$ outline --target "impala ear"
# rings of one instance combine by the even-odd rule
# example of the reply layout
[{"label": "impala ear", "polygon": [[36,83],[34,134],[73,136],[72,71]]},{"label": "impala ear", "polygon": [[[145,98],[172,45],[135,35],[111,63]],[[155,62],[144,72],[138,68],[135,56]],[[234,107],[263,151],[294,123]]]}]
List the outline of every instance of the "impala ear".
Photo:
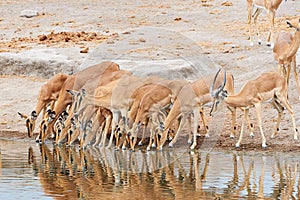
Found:
[{"label": "impala ear", "polygon": [[76,95],[76,92],[72,90],[66,90],[68,93],[74,96]]},{"label": "impala ear", "polygon": [[20,117],[25,119],[29,117],[28,116],[19,112],[18,111],[18,115],[20,115]]},{"label": "impala ear", "polygon": [[291,29],[293,27],[291,23],[288,21],[286,21],[286,22]]}]

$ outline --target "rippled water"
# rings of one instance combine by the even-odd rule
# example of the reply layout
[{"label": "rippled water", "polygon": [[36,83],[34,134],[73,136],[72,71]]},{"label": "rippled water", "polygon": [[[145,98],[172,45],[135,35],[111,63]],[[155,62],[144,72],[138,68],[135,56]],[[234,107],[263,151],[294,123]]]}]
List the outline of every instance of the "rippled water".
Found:
[{"label": "rippled water", "polygon": [[251,199],[261,198],[286,199],[299,198],[299,174],[298,170],[299,154],[293,153],[272,153],[274,154],[231,152],[201,152],[201,150],[190,152],[184,149],[171,149],[167,148],[161,152],[147,152],[139,150],[134,152],[126,151],[120,151],[92,148],[80,152],[76,147],[71,148],[61,147],[54,147],[50,144],[44,145],[37,145],[31,142],[4,140],[0,140],[1,155],[0,170],[0,199],[112,199],[213,199],[217,198],[224,199]]}]

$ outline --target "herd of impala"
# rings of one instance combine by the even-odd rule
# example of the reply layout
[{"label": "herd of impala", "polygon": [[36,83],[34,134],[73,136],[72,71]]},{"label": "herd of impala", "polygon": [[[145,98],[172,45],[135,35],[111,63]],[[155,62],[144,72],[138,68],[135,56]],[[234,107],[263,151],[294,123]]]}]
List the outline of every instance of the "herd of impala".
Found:
[{"label": "herd of impala", "polygon": [[[191,133],[188,140],[192,149],[196,148],[200,117],[203,123],[205,136],[209,138],[209,129],[207,125],[203,106],[210,103],[211,107],[210,113],[211,117],[218,110],[226,106],[232,114],[232,125],[230,137],[236,137],[236,108],[241,109],[244,113],[244,117],[239,138],[236,147],[240,146],[242,140],[245,120],[247,122],[253,137],[253,126],[249,118],[249,109],[253,107],[256,109],[258,124],[261,134],[263,149],[267,146],[262,127],[261,110],[261,103],[270,102],[278,112],[278,116],[275,130],[271,137],[275,137],[278,131],[284,108],[288,110],[293,125],[294,139],[298,139],[298,135],[293,110],[288,100],[288,88],[290,72],[292,63],[298,91],[300,97],[296,64],[296,55],[300,42],[300,20],[296,26],[287,21],[289,27],[295,29],[295,33],[280,32],[273,44],[273,29],[275,12],[283,0],[247,0],[248,8],[248,19],[250,39],[252,45],[251,30],[252,17],[256,26],[257,18],[262,9],[266,10],[270,23],[270,30],[267,40],[267,44],[273,47],[274,57],[278,65],[278,72],[272,71],[264,73],[255,79],[247,82],[238,93],[234,93],[234,76],[221,69],[214,75],[191,82],[184,80],[167,80],[157,76],[143,78],[133,75],[128,71],[120,69],[119,65],[113,62],[104,62],[87,68],[72,75],[58,74],[50,79],[42,86],[38,96],[38,101],[35,109],[29,116],[18,113],[25,120],[29,138],[33,135],[37,118],[43,110],[39,134],[35,141],[42,143],[51,136],[55,144],[64,143],[71,145],[78,139],[82,149],[91,144],[110,148],[114,144],[116,148],[128,148],[133,150],[137,142],[142,146],[146,134],[150,134],[147,149],[155,148],[161,150],[168,137],[171,141],[168,146],[173,146],[186,123],[190,125]],[[137,136],[142,132],[142,137]]]}]

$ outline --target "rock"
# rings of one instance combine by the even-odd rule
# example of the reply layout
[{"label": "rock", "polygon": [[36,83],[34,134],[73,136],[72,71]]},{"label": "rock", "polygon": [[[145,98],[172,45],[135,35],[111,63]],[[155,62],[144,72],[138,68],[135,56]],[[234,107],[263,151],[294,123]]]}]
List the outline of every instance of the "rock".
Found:
[{"label": "rock", "polygon": [[20,15],[20,17],[24,17],[29,18],[34,17],[39,15],[38,11],[32,10],[23,10]]}]

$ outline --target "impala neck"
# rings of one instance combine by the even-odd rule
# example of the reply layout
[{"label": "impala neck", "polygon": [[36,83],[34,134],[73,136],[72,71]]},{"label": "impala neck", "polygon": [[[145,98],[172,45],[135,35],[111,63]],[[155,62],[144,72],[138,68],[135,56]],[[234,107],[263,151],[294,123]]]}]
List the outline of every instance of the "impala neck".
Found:
[{"label": "impala neck", "polygon": [[289,52],[287,56],[287,60],[289,60],[296,55],[297,52],[300,44],[300,30],[297,30],[293,38],[292,43],[291,43]]},{"label": "impala neck", "polygon": [[36,111],[37,116],[39,116],[39,115],[42,110],[46,105],[46,102],[41,100],[38,100],[37,104],[36,105],[35,111]]}]

